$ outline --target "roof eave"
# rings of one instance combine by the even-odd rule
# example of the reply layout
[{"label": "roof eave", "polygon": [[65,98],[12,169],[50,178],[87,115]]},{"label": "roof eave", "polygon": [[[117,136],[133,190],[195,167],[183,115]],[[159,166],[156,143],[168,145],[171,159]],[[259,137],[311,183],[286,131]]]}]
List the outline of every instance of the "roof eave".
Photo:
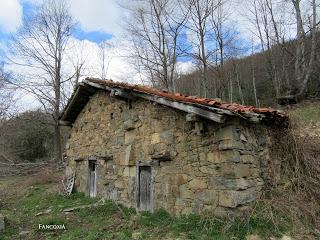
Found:
[{"label": "roof eave", "polygon": [[78,115],[89,100],[92,95],[98,90],[96,87],[92,87],[86,83],[81,82],[77,87],[64,110],[60,116],[59,121],[60,125],[69,125],[74,122]]}]

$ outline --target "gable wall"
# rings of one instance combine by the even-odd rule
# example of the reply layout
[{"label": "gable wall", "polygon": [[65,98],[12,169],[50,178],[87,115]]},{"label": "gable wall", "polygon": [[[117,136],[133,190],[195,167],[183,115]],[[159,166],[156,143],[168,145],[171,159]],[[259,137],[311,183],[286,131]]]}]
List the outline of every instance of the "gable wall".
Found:
[{"label": "gable wall", "polygon": [[[203,120],[204,129],[201,135],[197,129],[198,125],[193,122],[186,122],[185,113],[141,99],[132,103],[132,109],[125,101],[110,97],[108,92],[98,92],[91,99],[79,115],[72,127],[66,150],[68,161],[67,175],[76,172],[76,186],[80,191],[87,192],[88,160],[89,156],[97,156],[98,166],[98,182],[97,191],[98,195],[111,199],[130,207],[136,207],[136,166],[138,161],[147,162],[152,164],[154,184],[153,205],[154,209],[163,208],[174,214],[209,211],[213,211],[217,214],[225,215],[243,210],[260,195],[263,184],[263,167],[268,160],[268,146],[269,141],[267,133],[263,128],[250,125],[237,119],[230,119],[224,124],[219,124]],[[172,161],[160,161],[164,159],[169,155]]]}]

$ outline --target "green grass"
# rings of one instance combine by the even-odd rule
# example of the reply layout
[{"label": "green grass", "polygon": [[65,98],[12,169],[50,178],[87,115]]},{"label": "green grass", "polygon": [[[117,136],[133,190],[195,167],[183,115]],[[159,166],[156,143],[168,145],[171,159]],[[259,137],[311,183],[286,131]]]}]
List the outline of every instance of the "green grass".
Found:
[{"label": "green grass", "polygon": [[258,214],[254,214],[248,218],[236,218],[229,222],[223,219],[216,218],[207,214],[203,216],[192,214],[173,217],[163,210],[159,210],[153,214],[147,213],[141,214],[140,223],[145,226],[152,227],[158,227],[173,232],[175,236],[179,236],[179,234],[183,234],[189,239],[246,239],[247,235],[255,233],[267,239],[271,236],[280,236],[289,230],[289,226],[282,226],[281,228],[275,227],[272,221]]},{"label": "green grass", "polygon": [[[290,230],[290,224],[285,225],[280,228],[277,226],[258,209],[256,213],[247,218],[237,218],[231,221],[226,221],[222,219],[216,218],[209,214],[199,215],[192,214],[188,215],[173,216],[163,210],[159,210],[154,213],[137,213],[134,209],[128,208],[106,201],[104,205],[88,208],[79,209],[67,214],[61,211],[64,209],[75,206],[97,202],[98,199],[87,198],[82,193],[76,193],[67,198],[56,193],[51,193],[46,191],[46,185],[38,185],[27,190],[23,197],[11,200],[5,208],[0,210],[7,218],[8,227],[6,231],[0,235],[0,239],[12,239],[19,238],[19,233],[21,229],[31,231],[24,239],[119,239],[162,239],[166,238],[179,239],[217,239],[221,240],[234,239],[245,239],[248,234],[258,234],[265,239],[269,239],[272,236],[278,237]],[[64,224],[67,230],[38,230],[38,224]],[[37,213],[45,211],[51,209],[49,213],[38,216],[34,216]]]},{"label": "green grass", "polygon": [[320,103],[318,102],[314,103],[306,103],[301,105],[297,108],[294,109],[290,111],[290,117],[295,121],[302,124],[307,124],[320,123]]}]

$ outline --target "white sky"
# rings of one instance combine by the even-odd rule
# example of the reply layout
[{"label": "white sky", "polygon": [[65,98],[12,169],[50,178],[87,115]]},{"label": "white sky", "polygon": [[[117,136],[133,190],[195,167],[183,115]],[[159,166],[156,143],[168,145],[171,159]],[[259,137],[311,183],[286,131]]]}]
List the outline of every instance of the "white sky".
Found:
[{"label": "white sky", "polygon": [[121,10],[115,0],[69,0],[71,7],[71,14],[79,21],[81,26],[83,30],[88,31],[92,31],[101,30],[110,33],[114,33],[112,34],[118,33],[121,29],[119,22],[121,19]]},{"label": "white sky", "polygon": [[21,24],[22,22],[22,6],[19,1],[20,0],[1,0],[0,3],[0,31],[9,32],[15,32]]}]

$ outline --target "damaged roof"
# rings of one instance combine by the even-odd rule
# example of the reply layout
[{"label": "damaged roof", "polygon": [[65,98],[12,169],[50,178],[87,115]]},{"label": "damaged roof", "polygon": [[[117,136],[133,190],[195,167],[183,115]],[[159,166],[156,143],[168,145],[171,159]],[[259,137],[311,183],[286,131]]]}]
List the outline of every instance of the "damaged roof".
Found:
[{"label": "damaged roof", "polygon": [[87,78],[81,82],[71,97],[60,118],[63,121],[74,122],[77,116],[93,94],[98,90],[102,90],[109,91],[112,96],[135,99],[133,98],[144,98],[167,106],[198,115],[205,118],[218,122],[224,122],[225,116],[237,116],[252,122],[268,122],[274,124],[287,125],[288,119],[288,115],[282,111],[269,108],[259,108],[252,106],[247,106],[234,103],[227,103],[213,99],[190,96],[183,95],[179,93],[172,93],[140,85],[135,85],[122,82],[115,82],[111,80],[103,80],[91,78]]}]

